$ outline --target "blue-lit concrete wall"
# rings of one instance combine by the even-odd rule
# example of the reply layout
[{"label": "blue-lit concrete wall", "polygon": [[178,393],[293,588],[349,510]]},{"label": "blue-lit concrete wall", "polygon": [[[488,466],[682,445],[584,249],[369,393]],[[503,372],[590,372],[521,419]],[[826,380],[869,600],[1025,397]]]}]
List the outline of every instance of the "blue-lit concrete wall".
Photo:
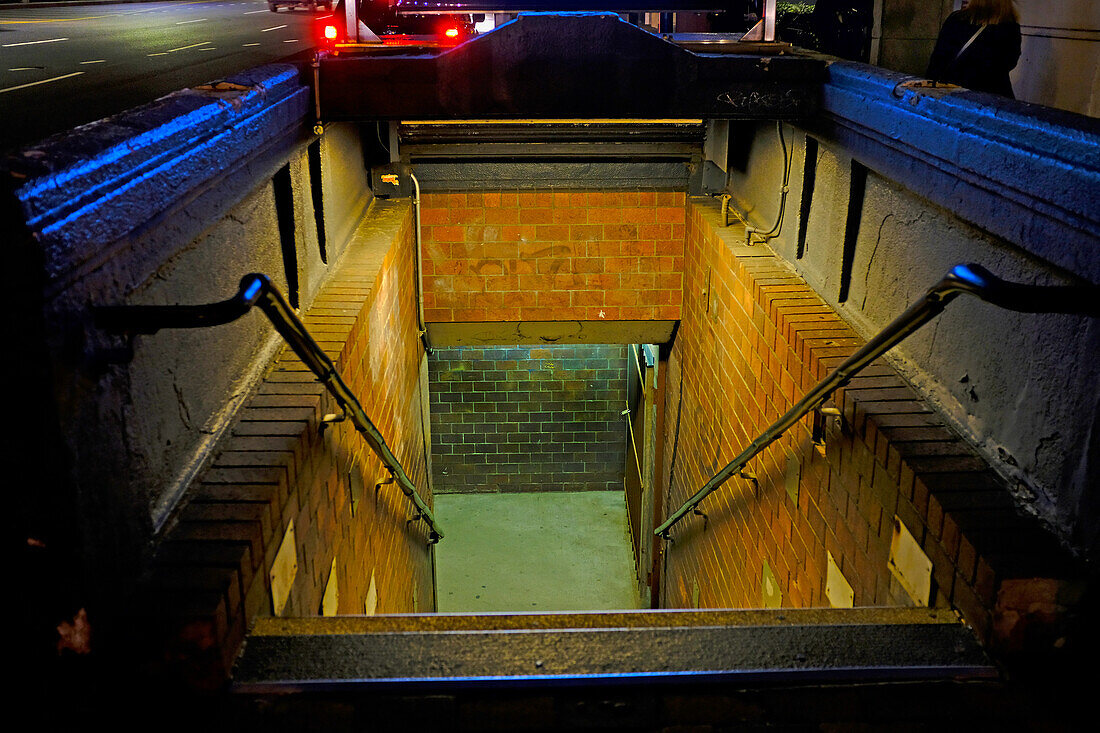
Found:
[{"label": "blue-lit concrete wall", "polygon": [[[27,317],[42,318],[45,364],[32,368],[52,373],[56,410],[55,443],[34,446],[52,457],[61,476],[45,495],[41,529],[26,530],[46,536],[65,523],[45,514],[68,514],[82,547],[78,554],[87,576],[124,581],[141,568],[142,554],[249,394],[282,341],[258,311],[220,328],[164,331],[131,339],[110,335],[92,325],[91,306],[131,304],[154,305],[211,303],[234,296],[243,274],[264,272],[303,309],[312,302],[370,201],[357,133],[352,126],[334,126],[317,141],[305,123],[309,95],[293,66],[277,65],[250,70],[233,79],[247,90],[228,93],[187,90],[42,143],[5,165],[19,182],[11,202],[26,222],[25,259],[12,267],[43,267],[44,279],[38,292],[35,273],[9,273],[23,290],[16,298],[41,312]],[[97,593],[112,590],[97,582]]]}]

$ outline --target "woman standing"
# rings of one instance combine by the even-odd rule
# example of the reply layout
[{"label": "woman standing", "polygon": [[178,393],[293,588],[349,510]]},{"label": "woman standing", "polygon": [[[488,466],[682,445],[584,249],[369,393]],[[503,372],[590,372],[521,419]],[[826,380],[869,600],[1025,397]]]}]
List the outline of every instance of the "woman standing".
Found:
[{"label": "woman standing", "polygon": [[1018,16],[1012,0],[970,0],[962,9],[949,15],[941,30],[931,57],[926,75],[933,80],[952,83],[972,90],[992,93],[1014,98],[1008,74],[1017,64],[1021,51],[1021,36]]}]

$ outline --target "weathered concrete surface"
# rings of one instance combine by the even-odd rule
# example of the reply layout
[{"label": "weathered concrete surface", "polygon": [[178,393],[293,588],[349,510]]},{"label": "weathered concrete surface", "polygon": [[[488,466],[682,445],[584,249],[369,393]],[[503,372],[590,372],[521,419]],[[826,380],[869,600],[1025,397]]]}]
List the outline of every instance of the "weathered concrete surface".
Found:
[{"label": "weathered concrete surface", "polygon": [[197,187],[233,170],[244,157],[249,159],[299,126],[309,97],[293,66],[279,65],[244,72],[211,89],[183,90],[150,104],[80,128],[77,134],[55,136],[8,159],[6,167],[24,181],[17,191],[28,225],[35,231],[45,253],[47,273],[60,284],[79,276],[113,253],[103,249],[154,218],[164,217],[167,203],[196,192]]},{"label": "weathered concrete surface", "polygon": [[[1095,202],[1100,194],[1100,131],[1093,120],[962,92],[936,96],[891,89],[901,79],[865,66],[837,63],[830,72],[845,89],[825,88],[829,123],[816,123],[812,132],[821,142],[816,161],[816,183],[805,231],[800,233],[799,210],[803,203],[806,132],[792,133],[794,157],[784,227],[769,246],[794,265],[815,289],[865,336],[873,335],[959,262],[977,262],[1009,281],[1042,284],[1100,281],[1100,229]],[[1100,408],[1100,322],[1083,317],[1013,313],[961,297],[937,320],[900,346],[894,358],[909,380],[1019,489],[1019,496],[1083,551],[1094,542],[1100,527],[1090,488],[1100,484],[1097,413]],[[748,145],[747,161],[730,175],[735,201],[752,201],[751,224],[768,229],[778,212],[783,157],[773,125],[761,124]],[[847,300],[840,302],[844,240],[853,160],[870,168],[852,256]],[[834,101],[851,93],[852,85],[860,87],[860,103]],[[799,236],[804,237],[804,251],[798,259]]]},{"label": "weathered concrete surface", "polygon": [[919,89],[908,85],[917,80],[854,63],[838,61],[829,67],[829,81],[824,85],[822,114],[806,127],[816,135],[842,146],[848,155],[971,223],[1081,277],[1100,283],[1100,260],[1094,256],[1096,240],[1100,237],[1100,215],[1094,203],[1100,184],[1100,122],[1094,119],[965,90]]},{"label": "weathered concrete surface", "polygon": [[329,263],[335,261],[343,251],[356,227],[363,217],[371,201],[369,174],[365,166],[360,164],[364,158],[358,130],[353,124],[330,124],[325,126],[325,132],[321,139],[321,170],[324,195],[324,213]]},{"label": "weathered concrete surface", "polygon": [[[255,68],[207,89],[185,90],[145,106],[50,139],[4,162],[6,223],[23,235],[14,245],[7,275],[22,310],[14,316],[40,361],[22,365],[28,383],[44,382],[39,398],[48,405],[35,412],[43,440],[27,441],[22,451],[28,463],[50,463],[53,475],[49,497],[27,497],[28,535],[57,536],[66,526],[89,595],[116,599],[142,567],[145,548],[268,363],[278,342],[271,328],[258,313],[217,329],[163,332],[130,340],[105,334],[94,326],[89,306],[113,304],[192,304],[219,301],[232,295],[245,272],[266,272],[285,293],[288,268],[295,268],[301,307],[309,305],[370,199],[355,132],[337,129],[321,139],[322,194],[332,202],[324,211],[329,264],[321,261],[307,148],[310,138],[305,122],[309,94],[292,65]],[[289,232],[280,233],[278,203],[272,176],[282,168],[290,175]],[[284,244],[292,247],[294,263],[284,256]]]}]

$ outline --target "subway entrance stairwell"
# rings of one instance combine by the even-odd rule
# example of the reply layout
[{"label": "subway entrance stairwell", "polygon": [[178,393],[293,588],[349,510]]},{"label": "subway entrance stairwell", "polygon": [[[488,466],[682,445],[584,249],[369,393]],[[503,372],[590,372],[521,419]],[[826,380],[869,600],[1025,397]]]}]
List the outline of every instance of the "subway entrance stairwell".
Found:
[{"label": "subway entrance stairwell", "polygon": [[[612,14],[531,15],[449,51],[323,56],[313,68],[265,67],[237,80],[233,104],[199,95],[178,101],[219,122],[195,135],[124,137],[142,118],[84,132],[95,166],[56,140],[19,164],[10,195],[19,235],[13,273],[35,272],[26,326],[64,387],[47,389],[57,424],[47,448],[65,457],[66,516],[88,539],[89,612],[113,674],[159,701],[179,690],[205,690],[193,713],[269,723],[533,730],[713,727],[1004,724],[1035,714],[1056,727],[1073,709],[1037,703],[1075,689],[1065,671],[1090,653],[1096,481],[1098,219],[1089,197],[1100,179],[1096,126],[970,95],[903,85],[896,75],[775,44],[745,48],[645,31]],[[135,194],[187,190],[161,208]],[[162,167],[179,158],[172,185]],[[992,132],[967,148],[979,126]]]}]

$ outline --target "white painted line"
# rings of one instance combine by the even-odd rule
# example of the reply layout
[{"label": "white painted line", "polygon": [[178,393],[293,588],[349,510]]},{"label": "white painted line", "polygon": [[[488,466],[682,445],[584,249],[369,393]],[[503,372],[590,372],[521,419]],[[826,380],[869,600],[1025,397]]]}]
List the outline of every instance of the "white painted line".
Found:
[{"label": "white painted line", "polygon": [[42,40],[4,44],[0,45],[0,47],[4,47],[4,48],[20,46],[31,45],[46,43],[60,42],[70,40],[66,37],[64,38],[59,38]]},{"label": "white painted line", "polygon": [[90,61],[85,61],[79,62],[80,65],[84,65],[104,63],[107,61],[105,60],[88,60]]},{"label": "white painted line", "polygon": [[177,51],[184,50],[197,47],[206,45],[210,43],[210,41],[205,41],[193,44],[173,49],[171,49],[166,53],[172,53]]},{"label": "white painted line", "polygon": [[267,32],[284,28],[288,27],[286,26],[288,25],[285,24],[265,29],[263,29],[259,32]]},{"label": "white painted line", "polygon": [[199,18],[201,19],[196,19],[184,21],[177,22],[174,24],[178,25],[187,24],[206,21],[206,18]]},{"label": "white painted line", "polygon": [[7,70],[10,72],[16,72],[21,71],[36,70],[44,67],[14,67]]},{"label": "white painted line", "polygon": [[7,88],[0,89],[0,94],[47,83],[56,81],[84,74],[86,72],[80,71],[60,76]]},{"label": "white painted line", "polygon": [[242,45],[242,47],[249,47],[262,45],[259,43],[247,43]]},{"label": "white painted line", "polygon": [[288,39],[283,41],[285,43],[295,43],[299,42],[298,39]]},{"label": "white painted line", "polygon": [[255,11],[250,11],[243,13],[244,15],[253,14],[257,13],[270,12],[269,10],[253,10]]},{"label": "white painted line", "polygon": [[155,52],[157,53],[153,53],[147,54],[147,57],[153,57],[157,56],[168,55],[168,53],[166,52]]}]

